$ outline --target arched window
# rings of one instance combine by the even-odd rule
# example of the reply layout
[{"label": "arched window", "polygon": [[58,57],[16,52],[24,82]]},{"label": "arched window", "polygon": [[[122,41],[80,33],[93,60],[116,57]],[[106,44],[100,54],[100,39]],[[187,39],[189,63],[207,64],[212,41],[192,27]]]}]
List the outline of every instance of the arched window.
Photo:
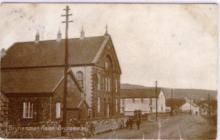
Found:
[{"label": "arched window", "polygon": [[105,69],[108,69],[109,68],[109,64],[106,60],[105,62]]},{"label": "arched window", "polygon": [[115,79],[115,91],[118,92],[118,81],[119,80]]},{"label": "arched window", "polygon": [[105,90],[108,91],[108,79],[109,78],[105,77]]},{"label": "arched window", "polygon": [[108,91],[111,91],[111,80],[112,79],[108,78]]},{"label": "arched window", "polygon": [[115,108],[116,106],[115,111],[118,112],[118,99],[115,100],[116,102]]},{"label": "arched window", "polygon": [[82,71],[78,71],[77,74],[77,79],[79,84],[82,89],[83,89],[83,72]]},{"label": "arched window", "polygon": [[110,56],[107,56],[105,59],[104,65],[105,69],[106,70],[108,71],[114,68],[113,67],[112,61]]},{"label": "arched window", "polygon": [[100,112],[101,110],[101,100],[99,96],[97,99],[97,111]]},{"label": "arched window", "polygon": [[97,74],[97,89],[100,90],[101,90],[101,78],[100,74]]}]

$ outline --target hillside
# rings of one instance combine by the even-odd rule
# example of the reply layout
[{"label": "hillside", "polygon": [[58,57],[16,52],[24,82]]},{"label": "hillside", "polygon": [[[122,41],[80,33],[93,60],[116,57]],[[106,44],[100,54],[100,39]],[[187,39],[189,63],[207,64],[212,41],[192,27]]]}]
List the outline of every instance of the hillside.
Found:
[{"label": "hillside", "polygon": [[[217,97],[217,92],[216,90],[212,90],[196,89],[175,89],[164,87],[160,87],[158,88],[162,88],[166,97],[167,98],[171,98],[172,96],[172,90],[173,92],[173,98],[184,98],[186,97],[194,99],[208,99],[208,94],[209,94],[211,99],[216,99]],[[152,87],[148,87],[140,85],[126,84],[121,84],[121,89],[141,89],[154,88]]]}]

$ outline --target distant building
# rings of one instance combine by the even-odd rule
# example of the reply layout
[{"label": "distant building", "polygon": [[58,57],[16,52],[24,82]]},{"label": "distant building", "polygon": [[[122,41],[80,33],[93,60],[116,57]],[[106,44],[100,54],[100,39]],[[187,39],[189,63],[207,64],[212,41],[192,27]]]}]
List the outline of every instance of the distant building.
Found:
[{"label": "distant building", "polygon": [[206,116],[210,115],[209,114],[209,107],[208,103],[202,103],[204,104],[200,104],[200,114]]},{"label": "distant building", "polygon": [[[61,39],[61,35],[59,32],[56,40],[51,40],[39,41],[39,34],[36,35],[36,40],[29,42],[21,42],[13,44],[8,50],[1,62],[2,80],[1,92],[9,98],[9,124],[28,124],[50,120],[58,122],[62,121],[64,87],[63,89],[64,69],[64,40]],[[67,114],[67,122],[73,119],[81,119],[118,116],[120,115],[120,77],[121,71],[111,37],[106,31],[105,36],[89,37],[84,37],[84,31],[82,31],[80,38],[69,39],[69,64],[68,75]]]},{"label": "distant building", "polygon": [[169,110],[167,111],[171,112],[176,113],[180,112],[180,107],[185,103],[185,99],[183,98],[167,98],[166,101],[166,106],[169,107]]},{"label": "distant building", "polygon": [[197,103],[199,105],[200,109],[200,114],[204,116],[210,116],[208,115],[212,116],[217,114],[217,100],[211,99],[209,100],[203,100]]},{"label": "distant building", "polygon": [[156,88],[144,88],[134,89],[136,88],[123,89],[123,86],[120,92],[121,94],[121,108],[120,112],[127,116],[133,115],[135,114],[133,114],[135,110],[139,110],[143,113],[141,114],[154,113],[156,112],[156,101],[157,103],[157,111],[160,112],[165,112],[166,110],[166,100],[162,89],[160,88],[157,89],[157,93],[155,89]]},{"label": "distant building", "polygon": [[195,115],[199,115],[199,110],[200,110],[199,106],[192,102],[190,102],[186,101],[183,105],[180,106],[180,110],[183,112],[193,113],[191,114]]}]

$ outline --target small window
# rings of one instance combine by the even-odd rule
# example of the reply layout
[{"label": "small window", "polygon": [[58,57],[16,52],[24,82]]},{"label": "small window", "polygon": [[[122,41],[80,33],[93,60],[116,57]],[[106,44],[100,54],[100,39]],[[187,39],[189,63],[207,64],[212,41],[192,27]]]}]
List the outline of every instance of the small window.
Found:
[{"label": "small window", "polygon": [[108,91],[111,91],[111,80],[112,79],[108,78]]},{"label": "small window", "polygon": [[56,104],[56,117],[57,119],[61,117],[61,104],[62,103],[58,102]]},{"label": "small window", "polygon": [[100,97],[98,97],[97,102],[97,111],[100,112],[101,110],[101,102],[100,104],[101,100],[100,102]]},{"label": "small window", "polygon": [[118,112],[118,100],[116,98],[116,103],[115,108],[116,106],[115,110],[116,108],[116,112]]},{"label": "small window", "polygon": [[100,90],[101,90],[101,78],[100,74],[97,74],[97,89]]},{"label": "small window", "polygon": [[115,91],[118,92],[118,81],[119,80],[115,79]]},{"label": "small window", "polygon": [[108,62],[105,62],[105,69],[108,69],[109,65]]},{"label": "small window", "polygon": [[132,102],[135,103],[135,98],[134,99],[133,97]]},{"label": "small window", "polygon": [[33,117],[33,103],[29,102],[23,102],[23,118],[28,119],[32,119]]},{"label": "small window", "polygon": [[106,76],[105,81],[105,90],[108,91],[108,80]]},{"label": "small window", "polygon": [[145,102],[144,101],[143,97],[142,99],[141,97],[141,103]]},{"label": "small window", "polygon": [[79,84],[82,89],[83,89],[83,72],[82,71],[78,71],[77,74],[77,79]]}]

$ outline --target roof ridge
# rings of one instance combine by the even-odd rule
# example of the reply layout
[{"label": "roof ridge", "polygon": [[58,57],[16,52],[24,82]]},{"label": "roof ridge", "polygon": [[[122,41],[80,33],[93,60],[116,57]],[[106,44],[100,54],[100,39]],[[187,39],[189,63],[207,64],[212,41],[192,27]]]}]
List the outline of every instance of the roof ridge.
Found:
[{"label": "roof ridge", "polygon": [[[34,39],[33,41],[26,41],[16,42],[12,45],[16,44],[23,43],[35,43]],[[85,39],[92,38],[104,37],[104,35],[100,35],[98,36],[91,36],[85,37]],[[39,40],[39,43],[43,42],[52,41],[56,41],[56,39],[48,39],[46,40]],[[76,39],[80,39],[80,37],[75,38],[73,37],[71,38],[69,38],[69,40]],[[60,40],[62,41],[66,39],[64,38],[62,39]]]}]

